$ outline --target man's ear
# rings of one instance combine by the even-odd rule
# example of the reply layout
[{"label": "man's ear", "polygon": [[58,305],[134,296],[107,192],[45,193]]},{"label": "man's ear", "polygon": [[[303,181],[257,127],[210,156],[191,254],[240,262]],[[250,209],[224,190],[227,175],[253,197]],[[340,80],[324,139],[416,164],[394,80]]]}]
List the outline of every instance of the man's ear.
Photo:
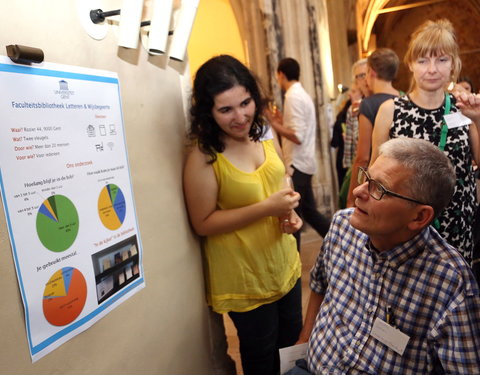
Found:
[{"label": "man's ear", "polygon": [[415,214],[413,215],[413,219],[409,222],[408,227],[411,231],[417,231],[422,229],[429,225],[433,221],[434,217],[434,210],[431,206],[427,205],[416,205],[418,206],[415,211]]}]

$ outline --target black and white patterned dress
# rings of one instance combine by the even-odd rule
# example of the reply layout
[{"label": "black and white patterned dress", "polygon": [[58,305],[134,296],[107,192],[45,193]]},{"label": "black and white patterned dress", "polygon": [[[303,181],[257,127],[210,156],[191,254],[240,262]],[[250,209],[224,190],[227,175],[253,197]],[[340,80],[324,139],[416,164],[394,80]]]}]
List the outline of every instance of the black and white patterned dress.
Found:
[{"label": "black and white patterned dress", "polygon": [[[448,130],[447,139],[444,152],[449,158],[455,170],[457,179],[454,195],[449,205],[439,217],[440,226],[439,233],[452,245],[457,248],[469,264],[472,260],[473,242],[472,226],[476,204],[476,188],[472,166],[472,153],[469,141],[469,126],[464,126]],[[444,113],[444,104],[439,108],[433,110],[421,108],[415,104],[406,95],[394,99],[394,116],[392,125],[390,129],[390,138],[405,137],[424,139],[438,146],[440,142],[442,121]],[[455,105],[455,99],[451,96],[452,105],[450,113],[459,111]]]}]

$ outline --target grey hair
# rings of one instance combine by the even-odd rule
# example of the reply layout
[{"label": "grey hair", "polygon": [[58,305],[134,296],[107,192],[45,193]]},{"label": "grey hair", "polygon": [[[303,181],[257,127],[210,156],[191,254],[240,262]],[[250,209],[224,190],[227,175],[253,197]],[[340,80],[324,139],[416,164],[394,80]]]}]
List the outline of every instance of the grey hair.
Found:
[{"label": "grey hair", "polygon": [[411,170],[412,174],[409,180],[406,184],[412,197],[431,206],[434,210],[435,217],[437,217],[449,203],[453,195],[456,181],[456,175],[452,165],[448,157],[437,147],[431,143],[425,140],[400,137],[388,141],[382,144],[379,149],[379,154],[391,158],[395,160],[405,167]]},{"label": "grey hair", "polygon": [[358,60],[352,65],[352,69],[351,71],[352,75],[352,79],[355,80],[355,74],[354,72],[356,68],[362,65],[367,65],[367,61],[368,62],[367,58],[363,58]]}]

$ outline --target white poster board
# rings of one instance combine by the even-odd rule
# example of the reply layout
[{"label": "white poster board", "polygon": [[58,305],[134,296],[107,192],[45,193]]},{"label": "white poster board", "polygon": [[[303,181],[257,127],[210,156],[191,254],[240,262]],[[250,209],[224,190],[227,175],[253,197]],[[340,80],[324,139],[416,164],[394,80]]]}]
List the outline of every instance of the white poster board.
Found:
[{"label": "white poster board", "polygon": [[142,251],[131,182],[122,116],[119,82],[116,73],[75,67],[44,63],[34,67],[14,64],[4,57],[0,57],[0,112],[3,116],[0,131],[0,187],[20,290],[25,310],[26,331],[32,360],[37,360],[90,326],[116,306],[145,286],[142,262]]}]

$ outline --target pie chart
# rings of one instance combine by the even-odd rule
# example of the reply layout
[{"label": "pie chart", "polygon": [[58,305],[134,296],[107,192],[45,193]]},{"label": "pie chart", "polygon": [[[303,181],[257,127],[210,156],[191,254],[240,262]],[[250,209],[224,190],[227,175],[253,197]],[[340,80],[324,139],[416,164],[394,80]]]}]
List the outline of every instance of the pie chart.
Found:
[{"label": "pie chart", "polygon": [[98,201],[98,212],[101,221],[105,227],[111,230],[116,230],[122,225],[126,214],[126,204],[124,196],[120,188],[114,184],[108,184],[101,190]]},{"label": "pie chart", "polygon": [[45,286],[43,297],[43,312],[46,319],[49,323],[55,326],[64,326],[74,321],[79,315],[83,309],[86,301],[87,291],[87,287],[85,279],[83,275],[78,269],[71,267],[64,267],[53,274]]},{"label": "pie chart", "polygon": [[66,196],[60,195],[53,195],[47,199],[41,204],[36,216],[36,227],[38,236],[42,244],[51,251],[56,252],[62,252],[69,248],[75,240],[78,233],[79,225],[79,220],[77,211],[73,203]]}]

